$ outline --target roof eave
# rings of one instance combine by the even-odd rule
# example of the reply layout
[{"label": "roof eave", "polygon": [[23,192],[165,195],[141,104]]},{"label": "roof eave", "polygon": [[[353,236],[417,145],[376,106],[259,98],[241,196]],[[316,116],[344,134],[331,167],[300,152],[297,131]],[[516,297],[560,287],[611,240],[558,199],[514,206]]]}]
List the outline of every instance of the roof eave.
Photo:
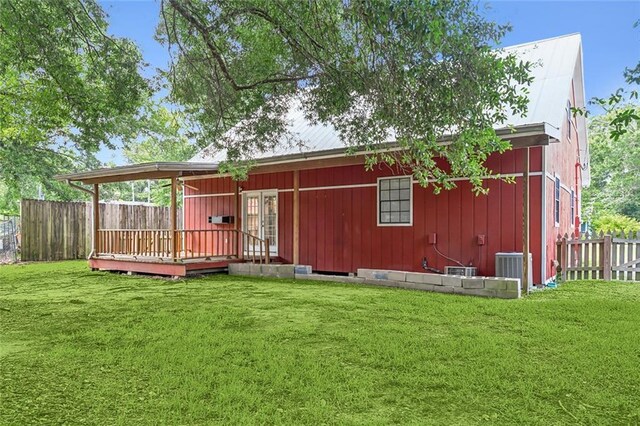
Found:
[{"label": "roof eave", "polygon": [[[536,146],[545,145],[551,141],[560,139],[560,131],[554,127],[547,123],[533,123],[519,126],[496,129],[497,135],[504,139],[512,141],[516,139],[522,139],[534,136],[547,136],[551,139],[544,138],[528,143],[520,143],[516,147]],[[285,162],[304,160],[322,158],[329,158],[335,156],[344,156],[348,151],[353,150],[353,155],[362,155],[372,152],[365,150],[359,150],[356,148],[347,148],[341,147],[328,150],[282,155],[263,158],[254,160],[256,164],[263,165],[287,161]],[[381,149],[391,151],[399,148],[395,142],[389,142],[381,146]],[[446,144],[452,140],[452,135],[447,135],[438,139],[439,143]]]},{"label": "roof eave", "polygon": [[75,173],[56,175],[54,179],[67,182],[100,183],[105,183],[129,180],[160,179],[166,178],[179,177],[185,175],[213,172],[217,170],[217,165],[210,163],[176,162],[153,162],[107,168],[103,168],[89,171]]}]

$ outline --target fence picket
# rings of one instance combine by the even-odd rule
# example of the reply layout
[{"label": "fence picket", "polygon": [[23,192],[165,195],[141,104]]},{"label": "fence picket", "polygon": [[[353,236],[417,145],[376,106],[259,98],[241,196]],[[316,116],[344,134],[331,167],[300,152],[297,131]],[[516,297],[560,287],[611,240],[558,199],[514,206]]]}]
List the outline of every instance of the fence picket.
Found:
[{"label": "fence picket", "polygon": [[[640,259],[640,241],[636,241],[634,245],[635,245],[635,259]],[[636,267],[635,274],[635,279],[636,281],[640,281],[640,264],[636,264],[635,267]],[[636,240],[640,239],[640,233],[636,233]]]},{"label": "fence picket", "polygon": [[[627,262],[630,262],[634,260],[633,253],[634,255],[634,244],[631,242],[627,242],[626,246],[627,248]],[[626,275],[626,280],[632,281],[634,275],[632,271],[628,271]],[[629,234],[629,240],[631,237],[631,231]]]},{"label": "fence picket", "polygon": [[576,254],[577,260],[576,267],[581,269],[575,271],[574,279],[583,279],[583,274],[582,270],[583,264],[583,245],[585,244],[578,244],[577,247],[577,256]]}]

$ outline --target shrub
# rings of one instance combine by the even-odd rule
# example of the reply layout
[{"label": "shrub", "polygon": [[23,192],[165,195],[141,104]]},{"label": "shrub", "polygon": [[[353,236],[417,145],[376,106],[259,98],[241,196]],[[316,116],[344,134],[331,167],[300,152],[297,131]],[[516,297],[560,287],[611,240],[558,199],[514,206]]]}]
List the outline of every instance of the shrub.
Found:
[{"label": "shrub", "polygon": [[636,220],[636,219],[619,214],[604,214],[593,221],[593,227],[595,231],[600,232],[640,232],[640,221]]}]

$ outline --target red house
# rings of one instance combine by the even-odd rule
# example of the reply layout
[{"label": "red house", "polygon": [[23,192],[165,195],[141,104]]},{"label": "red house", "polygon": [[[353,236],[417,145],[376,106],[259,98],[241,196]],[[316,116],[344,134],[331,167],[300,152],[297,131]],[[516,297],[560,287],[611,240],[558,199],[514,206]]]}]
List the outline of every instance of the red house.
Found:
[{"label": "red house", "polygon": [[227,154],[206,149],[189,162],[126,166],[58,177],[94,185],[94,200],[98,198],[98,183],[129,179],[172,178],[174,193],[183,186],[184,230],[131,231],[96,230],[95,252],[89,262],[96,268],[183,275],[193,271],[213,269],[235,261],[266,257],[266,243],[270,260],[310,266],[316,271],[351,274],[361,267],[424,272],[424,265],[437,270],[456,264],[477,267],[477,275],[494,276],[496,252],[523,252],[523,213],[525,181],[529,189],[529,248],[533,261],[533,283],[540,284],[554,276],[555,243],[558,233],[571,232],[579,223],[581,187],[589,182],[589,158],[585,120],[572,115],[570,108],[585,106],[580,35],[574,34],[511,47],[521,58],[535,63],[527,117],[512,117],[496,131],[511,142],[513,150],[491,156],[486,163],[493,172],[516,178],[514,184],[488,178],[489,195],[473,195],[468,180],[456,179],[457,188],[435,195],[431,187],[423,188],[410,176],[395,173],[387,166],[371,172],[365,170],[362,155],[346,155],[346,147],[333,127],[308,122],[294,104],[288,113],[291,129],[306,143],[304,148],[285,147],[261,155],[246,181],[240,183],[217,171],[217,165]]}]

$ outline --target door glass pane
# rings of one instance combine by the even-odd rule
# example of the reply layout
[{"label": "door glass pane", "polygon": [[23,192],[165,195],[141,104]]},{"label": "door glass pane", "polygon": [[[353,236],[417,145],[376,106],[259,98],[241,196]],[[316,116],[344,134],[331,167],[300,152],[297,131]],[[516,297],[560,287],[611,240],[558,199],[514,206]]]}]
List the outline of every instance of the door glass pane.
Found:
[{"label": "door glass pane", "polygon": [[263,197],[263,227],[264,225],[263,236],[264,239],[269,239],[270,245],[273,248],[277,246],[277,196],[274,194],[265,194]]},{"label": "door glass pane", "polygon": [[259,230],[259,195],[251,195],[246,197],[246,213],[245,228],[246,232],[257,237],[260,237]]}]

